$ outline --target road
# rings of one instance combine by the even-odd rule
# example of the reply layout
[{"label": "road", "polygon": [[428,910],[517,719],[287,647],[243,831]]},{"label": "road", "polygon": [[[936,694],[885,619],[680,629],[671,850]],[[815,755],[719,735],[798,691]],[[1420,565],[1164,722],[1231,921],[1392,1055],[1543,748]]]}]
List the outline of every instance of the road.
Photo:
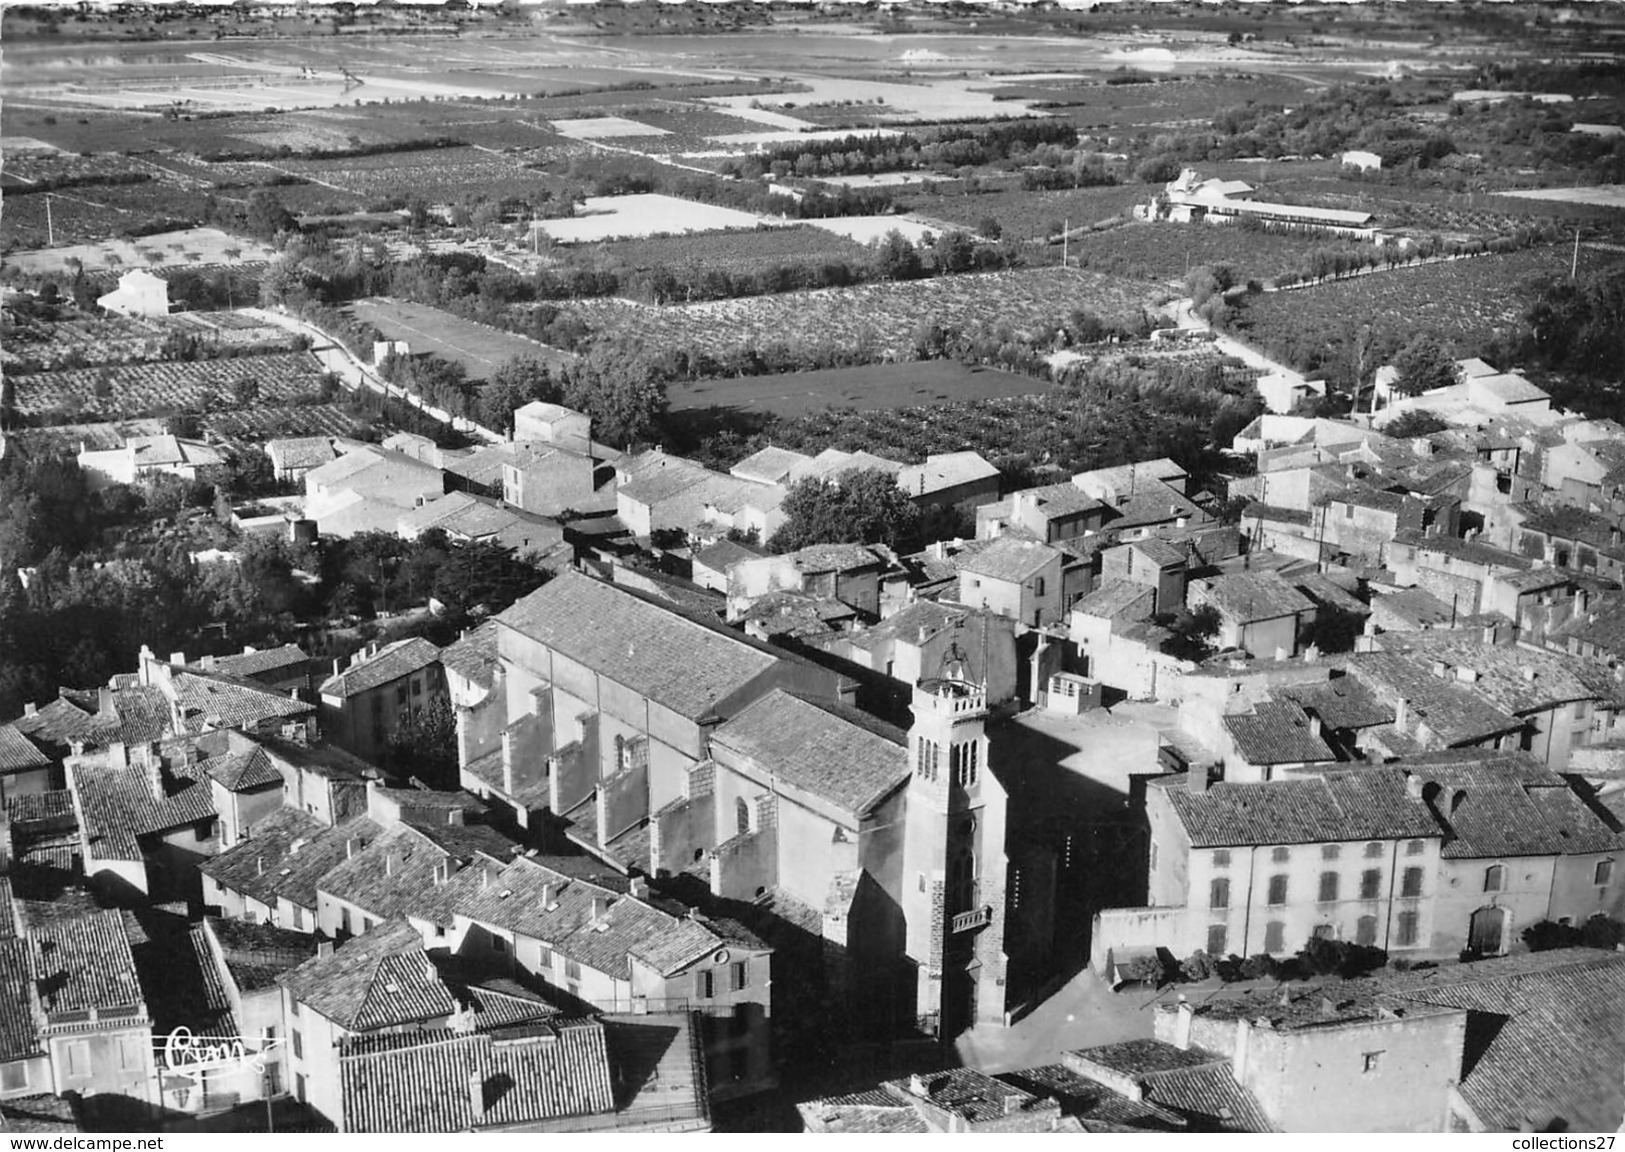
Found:
[{"label": "road", "polygon": [[453,429],[489,443],[502,443],[505,437],[472,421],[428,404],[415,394],[386,382],[328,333],[306,321],[276,310],[256,308],[244,308],[237,311],[254,318],[306,336],[312,341],[312,351],[326,370],[334,373],[345,387],[353,391],[364,388],[389,398],[404,401],[438,422],[449,425]]},{"label": "road", "polygon": [[1237,358],[1249,366],[1266,373],[1282,373],[1295,382],[1303,382],[1306,378],[1290,366],[1269,357],[1259,350],[1215,329],[1204,319],[1195,313],[1192,298],[1184,298],[1165,305],[1162,310],[1180,329],[1213,333],[1215,347],[1225,354]]}]

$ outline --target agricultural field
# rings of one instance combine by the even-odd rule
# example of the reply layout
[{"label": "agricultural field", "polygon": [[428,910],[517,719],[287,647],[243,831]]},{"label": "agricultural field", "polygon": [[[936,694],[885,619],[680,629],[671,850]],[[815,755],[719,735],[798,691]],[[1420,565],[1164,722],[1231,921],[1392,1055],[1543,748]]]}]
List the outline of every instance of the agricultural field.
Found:
[{"label": "agricultural field", "polygon": [[[44,247],[53,235],[57,244],[79,244],[93,242],[109,236],[131,234],[165,222],[193,222],[204,218],[206,191],[162,179],[133,184],[93,185],[46,193],[6,190],[4,212],[0,217],[0,247],[11,249]],[[47,214],[47,194],[49,198],[49,220]]]},{"label": "agricultural field", "polygon": [[266,440],[284,437],[333,436],[364,438],[372,422],[335,403],[295,405],[258,405],[239,411],[218,411],[205,414],[201,421],[202,431],[207,438],[245,448],[262,446]]},{"label": "agricultural field", "polygon": [[322,370],[314,357],[304,353],[285,353],[217,360],[157,362],[36,373],[9,377],[7,382],[13,392],[12,411],[24,421],[49,422],[55,413],[96,413],[109,418],[132,417],[156,411],[238,407],[237,392],[251,382],[255,389],[256,403],[298,401],[319,392]]},{"label": "agricultural field", "polygon": [[696,268],[715,268],[730,272],[754,271],[788,264],[860,260],[868,254],[866,246],[827,229],[815,227],[809,223],[780,227],[760,227],[753,231],[731,231],[605,242],[576,248],[572,256],[601,258],[606,266]]},{"label": "agricultural field", "polygon": [[470,380],[483,380],[502,365],[519,356],[536,356],[555,364],[570,360],[568,355],[546,345],[516,334],[495,329],[430,306],[383,298],[356,300],[349,309],[355,319],[373,324],[387,340],[406,340],[411,354],[431,353],[445,360],[462,365]]},{"label": "agricultural field", "polygon": [[914,216],[978,230],[985,220],[996,221],[1003,236],[1018,240],[1038,240],[1058,235],[1067,221],[1075,229],[1105,221],[1128,218],[1133,205],[1150,199],[1151,188],[1143,183],[1059,191],[1008,191],[983,193],[931,195],[929,187],[920,194],[907,196],[906,206]]},{"label": "agricultural field", "polygon": [[787,418],[803,416],[832,407],[875,411],[1004,396],[1015,396],[1047,391],[1048,385],[1032,377],[983,367],[971,367],[952,360],[916,361],[762,376],[702,380],[672,388],[670,397],[672,412],[718,408],[739,411],[764,412]]},{"label": "agricultural field", "polygon": [[652,347],[693,347],[717,355],[740,347],[776,345],[789,340],[867,350],[878,359],[912,359],[916,333],[922,324],[934,322],[949,330],[978,328],[999,321],[1016,329],[1051,322],[1075,308],[1086,308],[1109,322],[1137,323],[1161,298],[1147,286],[1091,272],[1045,268],[788,293],[775,296],[660,307],[619,300],[581,301],[569,308],[597,332],[640,339]]},{"label": "agricultural field", "polygon": [[1242,282],[1255,278],[1267,283],[1276,275],[1294,268],[1314,249],[1339,244],[1334,237],[1251,230],[1229,225],[1134,222],[1073,238],[1069,245],[1069,257],[1077,266],[1130,278],[1166,283],[1181,283],[1189,269],[1207,264],[1229,264]]},{"label": "agricultural field", "polygon": [[[1536,276],[1568,276],[1573,249],[1564,245],[1550,245],[1505,255],[1488,256],[1396,269],[1305,288],[1250,296],[1241,312],[1239,333],[1255,344],[1306,371],[1332,361],[1351,328],[1367,323],[1402,338],[1429,331],[1451,344],[1459,356],[1476,355],[1492,338],[1515,331],[1532,295],[1523,287]],[[1625,252],[1581,247],[1579,259],[1580,274],[1625,263]]]},{"label": "agricultural field", "polygon": [[755,214],[659,194],[639,194],[621,196],[587,197],[574,217],[541,221],[537,226],[556,242],[569,244],[605,240],[734,229],[755,229],[767,222]]},{"label": "agricultural field", "polygon": [[880,241],[893,232],[898,232],[911,242],[918,244],[925,237],[942,233],[943,227],[932,222],[903,216],[855,216],[822,218],[809,221],[811,225],[866,245]]},{"label": "agricultural field", "polygon": [[323,160],[288,159],[267,166],[372,202],[391,197],[421,197],[431,202],[454,199],[475,189],[494,199],[508,194],[533,195],[548,184],[543,174],[528,170],[511,158],[475,147],[449,147]]},{"label": "agricultural field", "polygon": [[[153,264],[144,254],[151,252],[162,255],[159,265],[231,265],[269,261],[275,255],[272,249],[249,238],[237,236],[212,228],[192,228],[143,236],[133,240],[111,239],[46,249],[10,253],[5,258],[6,264],[31,273],[61,272],[67,270],[69,260],[78,259],[87,273],[149,267]],[[9,214],[15,198],[8,197],[6,206]]]},{"label": "agricultural field", "polygon": [[1618,209],[1625,208],[1625,185],[1602,185],[1601,186],[1509,191],[1501,194],[1511,197],[1530,200],[1580,204]]},{"label": "agricultural field", "polygon": [[4,332],[4,348],[0,350],[0,365],[13,372],[20,361],[35,366],[35,370],[49,370],[67,365],[91,366],[159,359],[166,342],[178,334],[194,337],[206,346],[235,349],[292,350],[295,337],[286,330],[231,312],[184,312],[165,317],[147,318],[84,314],[53,322],[21,321],[9,324]]}]

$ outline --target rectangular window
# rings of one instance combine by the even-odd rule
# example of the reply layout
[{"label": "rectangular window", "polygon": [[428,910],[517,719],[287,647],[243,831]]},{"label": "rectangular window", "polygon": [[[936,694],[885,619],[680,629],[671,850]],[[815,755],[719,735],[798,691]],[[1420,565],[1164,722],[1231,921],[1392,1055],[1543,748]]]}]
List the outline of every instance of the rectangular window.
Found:
[{"label": "rectangular window", "polygon": [[1212,863],[1214,868],[1225,868],[1229,866],[1231,862],[1231,855],[1229,850],[1216,850],[1213,855],[1213,859]]},{"label": "rectangular window", "polygon": [[91,1053],[89,1041],[71,1041],[65,1046],[67,1060],[68,1076],[75,1078],[84,1077],[91,1074]]},{"label": "rectangular window", "polygon": [[306,1081],[303,1074],[296,1074],[295,1079],[295,1096],[301,1102],[306,1101]]},{"label": "rectangular window", "polygon": [[1337,860],[1340,856],[1340,845],[1334,844],[1327,844],[1321,846],[1321,858],[1324,860]]},{"label": "rectangular window", "polygon": [[1405,897],[1417,897],[1422,894],[1423,880],[1423,870],[1418,867],[1405,868],[1403,873],[1401,895]]},{"label": "rectangular window", "polygon": [[537,964],[538,968],[545,971],[551,971],[554,962],[552,950],[546,945],[539,946],[539,954]]},{"label": "rectangular window", "polygon": [[[396,701],[397,705],[406,705],[408,698],[408,692],[405,684],[397,685],[396,694]],[[380,711],[381,707],[375,708],[375,712]]]},{"label": "rectangular window", "polygon": [[1276,954],[1284,951],[1284,923],[1279,921],[1269,921],[1266,926],[1264,949],[1267,953]]},{"label": "rectangular window", "polygon": [[421,679],[414,678],[411,682],[411,693],[413,697],[421,696],[423,692],[423,683]]},{"label": "rectangular window", "polygon": [[1286,863],[1290,861],[1291,852],[1289,847],[1275,847],[1272,851],[1272,862],[1277,863]]},{"label": "rectangular window", "polygon": [[1399,914],[1396,935],[1396,944],[1403,946],[1413,946],[1417,943],[1419,916],[1415,911],[1407,911]]},{"label": "rectangular window", "polygon": [[491,938],[491,943],[492,951],[499,955],[505,954],[507,950],[507,941],[503,937],[493,934]]},{"label": "rectangular window", "polygon": [[302,1033],[296,1029],[290,1030],[290,1038],[292,1054],[297,1059],[303,1059],[302,1038]]},{"label": "rectangular window", "polygon": [[1209,926],[1207,934],[1207,951],[1210,957],[1221,958],[1227,955],[1227,926],[1223,924],[1214,924]]},{"label": "rectangular window", "polygon": [[1323,903],[1338,901],[1339,881],[1338,873],[1329,871],[1320,873],[1319,879],[1318,900]]},{"label": "rectangular window", "polygon": [[294,929],[302,931],[304,927],[303,918],[303,909],[297,905],[292,905],[292,921]]},{"label": "rectangular window", "polygon": [[714,995],[714,972],[708,969],[696,972],[695,989],[695,996],[699,999],[711,999]]},{"label": "rectangular window", "polygon": [[1374,859],[1381,858],[1383,854],[1383,843],[1374,841],[1366,844],[1364,848],[1364,856],[1368,859]]},{"label": "rectangular window", "polygon": [[1375,946],[1377,938],[1377,922],[1376,917],[1368,915],[1359,918],[1357,922],[1356,935],[1356,943],[1362,946],[1369,947]]},{"label": "rectangular window", "polygon": [[29,1088],[28,1064],[25,1060],[0,1065],[0,1091],[8,1093],[20,1092]]},{"label": "rectangular window", "polygon": [[139,1037],[121,1036],[118,1040],[118,1052],[120,1069],[126,1071],[134,1071],[144,1068],[144,1045]]},{"label": "rectangular window", "polygon": [[1224,909],[1229,907],[1230,885],[1228,878],[1218,878],[1211,881],[1210,888],[1210,908],[1217,909]]},{"label": "rectangular window", "polygon": [[1360,898],[1365,900],[1379,899],[1381,883],[1381,871],[1377,869],[1369,869],[1362,872],[1360,887]]},{"label": "rectangular window", "polygon": [[1614,860],[1608,859],[1595,862],[1593,883],[1599,886],[1605,886],[1611,883],[1614,864]]},{"label": "rectangular window", "polygon": [[1362,1074],[1370,1074],[1376,1072],[1380,1065],[1380,1058],[1384,1054],[1380,1051],[1362,1053]]},{"label": "rectangular window", "polygon": [[1269,877],[1267,903],[1272,906],[1279,906],[1287,903],[1287,887],[1288,877],[1284,874],[1276,874]]},{"label": "rectangular window", "polygon": [[565,965],[565,975],[567,980],[578,983],[581,979],[581,969],[579,963],[573,960],[566,960]]},{"label": "rectangular window", "polygon": [[731,968],[731,987],[733,991],[740,991],[749,987],[749,960],[740,960],[732,963]]},{"label": "rectangular window", "polygon": [[1425,845],[1423,840],[1412,840],[1407,842],[1405,852],[1406,856],[1415,856],[1423,854],[1425,850]]}]

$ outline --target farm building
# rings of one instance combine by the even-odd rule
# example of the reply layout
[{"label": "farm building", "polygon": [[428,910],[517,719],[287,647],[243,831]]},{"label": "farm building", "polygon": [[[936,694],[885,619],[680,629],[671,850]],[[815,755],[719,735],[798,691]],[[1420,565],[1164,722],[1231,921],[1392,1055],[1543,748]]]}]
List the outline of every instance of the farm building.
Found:
[{"label": "farm building", "polygon": [[80,468],[85,471],[89,485],[94,490],[114,483],[132,484],[142,477],[160,474],[174,475],[186,480],[198,480],[200,470],[224,464],[224,458],[217,450],[199,441],[179,439],[171,434],[129,437],[121,447],[107,450],[91,450],[82,446],[77,458]]},{"label": "farm building", "polygon": [[136,269],[125,273],[120,278],[118,288],[98,298],[97,305],[108,311],[128,316],[165,316],[169,314],[170,306],[167,280],[146,270]]},{"label": "farm building", "polygon": [[1185,169],[1178,179],[1167,184],[1164,192],[1150,203],[1135,207],[1135,217],[1147,220],[1168,219],[1178,222],[1230,223],[1244,218],[1257,220],[1269,226],[1323,231],[1359,239],[1375,239],[1372,213],[1284,204],[1244,198],[1253,189],[1242,181],[1198,180],[1194,169]]},{"label": "farm building", "polygon": [[1381,170],[1382,166],[1382,159],[1378,154],[1368,151],[1352,150],[1343,153],[1340,159],[1342,166],[1351,167],[1361,171]]}]

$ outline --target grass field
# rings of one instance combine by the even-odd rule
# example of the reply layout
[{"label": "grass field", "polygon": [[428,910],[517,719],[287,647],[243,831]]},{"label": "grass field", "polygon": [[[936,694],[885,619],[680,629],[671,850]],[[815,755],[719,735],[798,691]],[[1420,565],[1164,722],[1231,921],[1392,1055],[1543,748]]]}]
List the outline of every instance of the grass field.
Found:
[{"label": "grass field", "polygon": [[[127,270],[150,267],[143,253],[150,251],[163,254],[165,264],[198,264],[203,266],[269,260],[274,253],[271,249],[251,239],[231,235],[213,228],[194,228],[140,237],[135,240],[114,239],[48,249],[13,252],[7,256],[5,262],[27,272],[55,272],[65,270],[68,259],[80,259],[86,272],[113,269]],[[226,255],[228,249],[238,254],[233,258]],[[193,261],[185,253],[195,254],[199,258]]]},{"label": "grass field", "polygon": [[1265,231],[1254,232],[1231,226],[1215,226],[1204,223],[1136,222],[1078,237],[1069,246],[1071,260],[1079,267],[1162,283],[1182,281],[1188,269],[1207,264],[1228,263],[1243,281],[1255,278],[1265,281],[1294,267],[1315,248],[1337,246],[1336,238]]},{"label": "grass field", "polygon": [[1016,191],[933,195],[928,192],[907,197],[906,207],[917,217],[975,229],[986,219],[996,220],[1004,236],[1025,240],[1057,234],[1065,222],[1078,229],[1108,219],[1126,217],[1134,204],[1150,199],[1150,186],[1132,184],[1065,191]]},{"label": "grass field", "polygon": [[785,264],[813,263],[821,260],[844,261],[862,260],[869,254],[866,246],[834,232],[805,223],[784,227],[760,228],[753,231],[733,231],[673,237],[655,237],[578,246],[571,254],[577,259],[601,258],[605,264],[645,268],[660,266],[687,268],[702,267],[738,272]]},{"label": "grass field", "polygon": [[1031,377],[941,360],[874,365],[767,376],[703,380],[673,389],[670,398],[673,412],[713,408],[762,412],[786,418],[805,415],[831,407],[848,407],[868,411],[1046,392],[1045,385]]},{"label": "grass field", "polygon": [[541,221],[537,226],[558,243],[575,243],[705,231],[757,228],[764,220],[751,213],[653,193],[623,196],[587,197],[576,217]]},{"label": "grass field", "polygon": [[503,364],[522,355],[538,356],[551,363],[560,363],[570,359],[567,355],[548,346],[515,334],[494,329],[429,306],[383,298],[357,300],[349,309],[357,319],[373,324],[388,340],[405,340],[413,354],[429,353],[462,365],[471,380],[483,380]]}]

